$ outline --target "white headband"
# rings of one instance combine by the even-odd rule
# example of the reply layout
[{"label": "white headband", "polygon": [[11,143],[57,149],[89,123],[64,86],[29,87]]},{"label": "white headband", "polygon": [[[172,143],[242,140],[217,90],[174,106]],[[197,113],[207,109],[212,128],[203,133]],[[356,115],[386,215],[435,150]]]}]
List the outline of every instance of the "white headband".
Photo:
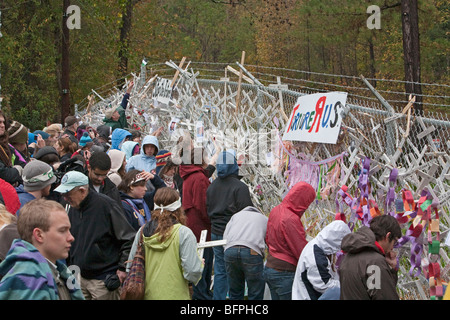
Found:
[{"label": "white headband", "polygon": [[165,208],[168,211],[174,211],[180,208],[182,204],[181,203],[181,198],[178,198],[178,200],[166,206],[161,205],[161,206],[155,203],[154,208],[155,210],[160,209],[161,209],[161,215],[163,212]]}]

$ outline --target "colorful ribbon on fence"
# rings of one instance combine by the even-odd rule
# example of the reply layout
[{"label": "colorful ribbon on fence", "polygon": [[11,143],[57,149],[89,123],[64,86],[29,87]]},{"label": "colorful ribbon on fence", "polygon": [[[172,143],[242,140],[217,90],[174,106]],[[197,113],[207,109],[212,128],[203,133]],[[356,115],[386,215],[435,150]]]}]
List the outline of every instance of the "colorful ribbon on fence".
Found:
[{"label": "colorful ribbon on fence", "polygon": [[[429,190],[425,189],[421,191],[419,200],[415,202],[412,191],[405,189],[401,189],[401,198],[396,198],[396,191],[398,171],[395,167],[391,172],[389,178],[389,187],[387,192],[384,211],[397,219],[399,223],[409,226],[406,232],[397,242],[396,249],[410,242],[411,246],[410,253],[410,266],[409,275],[417,277],[422,273],[429,279],[430,295],[431,300],[442,299],[444,292],[443,288],[445,284],[441,278],[439,261],[440,243],[439,216],[438,208],[439,204],[438,199],[433,197]],[[357,218],[364,224],[368,226],[371,219],[381,214],[375,200],[371,198],[369,173],[370,169],[370,158],[364,158],[358,182],[359,196],[351,197],[347,186],[343,185],[336,194],[336,210],[335,219],[346,222],[344,203],[351,209],[351,215],[348,224],[352,231]],[[431,261],[428,265],[423,265],[422,258],[424,251],[423,237],[426,237],[428,244],[428,251]]]},{"label": "colorful ribbon on fence", "polygon": [[286,146],[278,134],[278,145],[282,152],[279,157],[284,160],[284,175],[286,179],[285,182],[288,190],[294,186],[298,182],[303,181],[308,183],[317,191],[317,199],[322,199],[322,197],[327,196],[332,190],[338,186],[340,173],[340,167],[339,163],[348,152],[345,152],[320,161],[314,161],[306,160],[306,155],[302,154],[295,156]]}]

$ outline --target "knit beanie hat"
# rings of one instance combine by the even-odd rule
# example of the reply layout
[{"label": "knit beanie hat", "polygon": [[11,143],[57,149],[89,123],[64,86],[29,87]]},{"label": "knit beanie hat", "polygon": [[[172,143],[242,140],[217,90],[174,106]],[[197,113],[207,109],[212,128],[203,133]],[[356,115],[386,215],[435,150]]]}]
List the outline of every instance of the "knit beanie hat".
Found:
[{"label": "knit beanie hat", "polygon": [[84,132],[82,137],[81,138],[79,142],[79,145],[83,147],[86,146],[87,143],[92,142],[92,139],[90,137],[88,132]]},{"label": "knit beanie hat", "polygon": [[166,166],[167,161],[171,159],[171,157],[172,153],[167,150],[162,150],[158,152],[156,156],[156,173],[159,174],[159,172],[162,168],[165,164]]},{"label": "knit beanie hat", "polygon": [[24,189],[26,192],[40,190],[55,182],[56,181],[56,177],[51,166],[44,162],[39,160],[33,160],[26,164],[23,170],[22,175]]},{"label": "knit beanie hat", "polygon": [[24,143],[26,144],[28,140],[28,129],[22,124],[16,121],[13,121],[10,126],[8,130],[9,136],[9,141],[11,144]]},{"label": "knit beanie hat", "polygon": [[56,150],[53,146],[44,146],[44,147],[40,149],[35,153],[34,158],[38,160],[39,160],[44,156],[48,154],[54,154],[58,156],[58,152]]}]

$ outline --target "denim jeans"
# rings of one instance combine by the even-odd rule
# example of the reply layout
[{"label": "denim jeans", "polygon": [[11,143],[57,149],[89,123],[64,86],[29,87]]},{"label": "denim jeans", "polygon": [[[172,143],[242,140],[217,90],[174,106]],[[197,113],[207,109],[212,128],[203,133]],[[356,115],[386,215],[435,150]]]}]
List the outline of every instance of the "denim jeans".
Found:
[{"label": "denim jeans", "polygon": [[247,281],[248,293],[248,300],[262,300],[264,296],[265,282],[263,278],[264,262],[263,257],[247,247],[241,246],[234,246],[225,250],[224,257],[228,279],[229,291],[229,300],[244,300],[245,284]]},{"label": "denim jeans", "polygon": [[295,272],[283,271],[278,271],[269,267],[265,266],[264,271],[264,278],[270,290],[272,300],[292,300],[292,289],[293,281],[295,276]]},{"label": "denim jeans", "polygon": [[318,300],[340,300],[340,287],[334,287],[328,289],[320,296]]},{"label": "denim jeans", "polygon": [[[223,246],[213,246],[214,258],[214,273],[213,296],[213,300],[226,300],[227,295],[228,291],[228,285],[226,269],[224,259],[224,251]],[[223,240],[223,236],[211,233],[211,241]]]},{"label": "denim jeans", "polygon": [[203,253],[204,263],[204,267],[202,277],[197,284],[198,285],[193,285],[193,293],[192,300],[212,300],[213,296],[210,289],[211,285],[211,280],[213,264],[213,260],[214,256],[212,248],[205,248]]}]

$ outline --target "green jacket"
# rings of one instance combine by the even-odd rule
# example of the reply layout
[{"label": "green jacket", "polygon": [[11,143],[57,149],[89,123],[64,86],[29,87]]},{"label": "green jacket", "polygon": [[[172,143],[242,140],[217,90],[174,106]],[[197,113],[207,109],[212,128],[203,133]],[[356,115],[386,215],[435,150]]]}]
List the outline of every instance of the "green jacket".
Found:
[{"label": "green jacket", "polygon": [[[197,284],[202,275],[203,265],[197,252],[197,243],[196,238],[192,231],[187,227],[180,224],[175,224],[168,239],[161,243],[159,240],[159,233],[154,234],[149,237],[144,236],[146,284],[145,295],[145,300],[190,300],[189,287],[189,282]],[[129,261],[131,261],[135,254],[137,242],[140,232],[138,231],[130,254]]]},{"label": "green jacket", "polygon": [[120,117],[118,121],[115,121],[111,119],[104,118],[103,120],[104,124],[111,127],[113,132],[115,130],[113,129],[119,128],[124,129],[129,127],[129,125],[126,118],[125,109],[121,106],[120,106],[115,110],[119,112]]}]

